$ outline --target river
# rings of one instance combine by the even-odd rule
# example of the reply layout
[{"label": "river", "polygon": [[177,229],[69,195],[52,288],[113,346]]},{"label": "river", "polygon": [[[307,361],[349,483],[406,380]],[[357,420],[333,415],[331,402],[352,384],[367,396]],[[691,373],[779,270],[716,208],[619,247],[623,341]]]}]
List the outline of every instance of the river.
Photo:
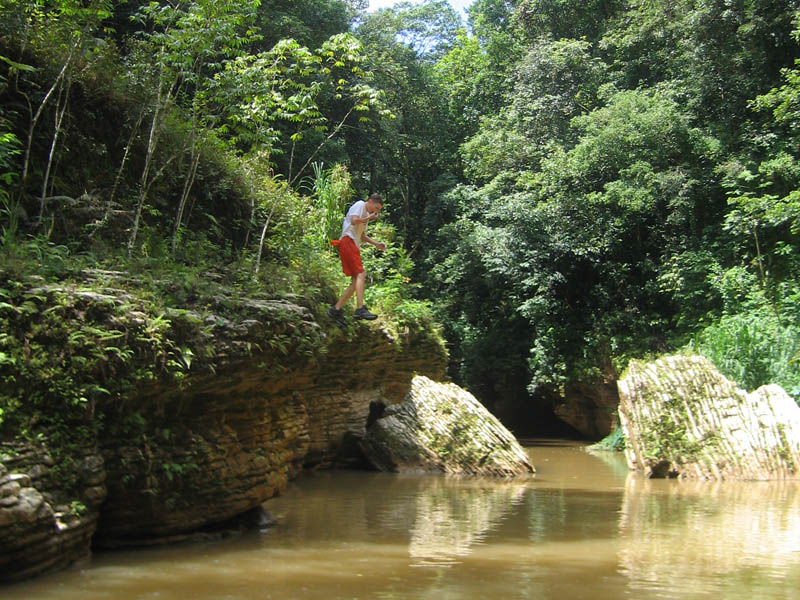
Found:
[{"label": "river", "polygon": [[589,454],[576,442],[531,440],[527,448],[538,471],[534,478],[518,481],[341,471],[306,474],[291,483],[285,494],[264,504],[275,523],[266,530],[222,541],[141,550],[97,553],[90,562],[29,582],[0,588],[0,597],[30,600],[72,600],[431,599],[589,599],[593,600],[713,598],[727,600],[800,599],[800,483],[699,483],[644,479],[629,472],[620,454]]}]

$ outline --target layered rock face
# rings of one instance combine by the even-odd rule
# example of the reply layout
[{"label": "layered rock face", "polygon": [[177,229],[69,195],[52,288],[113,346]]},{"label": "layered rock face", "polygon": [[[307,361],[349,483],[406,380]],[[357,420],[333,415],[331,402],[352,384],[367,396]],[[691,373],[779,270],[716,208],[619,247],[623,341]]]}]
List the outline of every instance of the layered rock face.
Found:
[{"label": "layered rock face", "polygon": [[281,491],[291,477],[299,471],[309,445],[308,414],[305,402],[289,387],[303,378],[297,372],[282,385],[265,377],[253,365],[243,366],[215,379],[193,382],[181,390],[164,390],[136,404],[147,413],[147,423],[132,435],[126,432],[126,416],[112,428],[102,442],[108,473],[108,497],[102,510],[96,542],[104,546],[155,541],[164,537],[172,537],[233,518]]},{"label": "layered rock face", "polygon": [[[336,464],[349,438],[364,436],[371,403],[392,404],[403,400],[415,372],[443,378],[447,357],[437,337],[420,330],[393,335],[376,323],[356,325],[349,330],[324,332],[307,309],[284,302],[249,303],[238,322],[217,318],[204,331],[213,333],[216,361],[212,368],[170,383],[158,382],[144,384],[127,398],[113,397],[103,406],[104,420],[91,447],[69,449],[76,463],[53,478],[46,475],[54,466],[45,439],[39,447],[31,441],[20,451],[0,446],[0,580],[20,579],[60,568],[89,555],[92,544],[112,545],[145,544],[178,539],[194,531],[216,527],[255,508],[279,492],[303,467],[324,467]],[[324,340],[321,351],[298,356],[290,350],[312,336]],[[252,344],[267,349],[280,333],[289,341],[289,350],[248,352]],[[123,325],[130,329],[141,326],[144,314],[131,311]],[[208,323],[210,317],[183,314],[181,318]],[[273,319],[277,311],[292,318]],[[65,479],[74,480],[68,489],[63,488]]]},{"label": "layered rock face", "polygon": [[15,455],[6,461],[7,465],[0,463],[0,549],[0,581],[25,578],[49,570],[59,569],[89,556],[91,540],[96,528],[100,505],[106,496],[105,475],[102,459],[96,451],[86,454],[74,468],[73,478],[77,491],[71,498],[66,496],[50,476],[56,465],[51,457],[40,451],[21,447],[15,450]]},{"label": "layered rock face", "polygon": [[403,404],[388,407],[382,416],[370,425],[361,445],[365,455],[377,469],[389,471],[401,471],[418,470],[459,474],[510,477],[532,473],[534,469],[526,453],[511,433],[469,393],[453,384],[437,383],[424,376],[416,376]]},{"label": "layered rock face", "polygon": [[764,386],[749,394],[722,376],[710,362],[703,357],[675,355],[650,363],[632,362],[627,376],[619,382],[620,399],[619,414],[626,440],[626,453],[629,466],[652,477],[674,476],[703,479],[762,480],[796,478],[800,476],[800,406],[778,385]]},{"label": "layered rock face", "polygon": [[[371,403],[397,403],[410,387],[414,372],[425,372],[437,378],[443,375],[445,355],[430,354],[432,347],[398,346],[384,330],[364,326],[350,339],[341,339],[334,349],[315,363],[274,374],[251,363],[229,366],[224,372],[190,381],[177,388],[149,390],[137,398],[138,410],[147,413],[147,426],[133,436],[123,434],[130,418],[120,415],[102,445],[109,475],[108,496],[102,511],[96,542],[106,545],[148,542],[154,538],[172,537],[236,517],[280,492],[303,467],[329,467],[335,463],[349,437],[363,438]],[[120,446],[119,439],[137,441]]]}]

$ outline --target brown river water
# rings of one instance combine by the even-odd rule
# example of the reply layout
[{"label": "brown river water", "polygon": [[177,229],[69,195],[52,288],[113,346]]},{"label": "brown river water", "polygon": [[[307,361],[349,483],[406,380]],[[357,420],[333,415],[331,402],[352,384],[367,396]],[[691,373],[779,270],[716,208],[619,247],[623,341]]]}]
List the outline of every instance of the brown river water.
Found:
[{"label": "brown river water", "polygon": [[282,496],[264,503],[275,523],[267,529],[227,540],[141,550],[98,553],[88,563],[27,583],[0,587],[0,597],[29,600],[79,600],[419,599],[621,599],[800,599],[800,483],[699,483],[644,479],[628,471],[621,454],[590,454],[577,442],[530,440],[528,450],[538,471],[535,477],[521,481],[345,471],[319,472],[299,477]]}]

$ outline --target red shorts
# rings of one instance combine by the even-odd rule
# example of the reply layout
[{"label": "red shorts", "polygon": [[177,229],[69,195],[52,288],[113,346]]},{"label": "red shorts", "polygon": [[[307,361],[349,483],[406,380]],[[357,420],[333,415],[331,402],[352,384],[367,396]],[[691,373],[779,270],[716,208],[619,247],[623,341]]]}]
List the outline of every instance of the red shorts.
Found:
[{"label": "red shorts", "polygon": [[353,276],[364,271],[361,259],[360,251],[354,240],[348,236],[343,236],[338,246],[339,255],[341,260],[343,273],[347,276]]}]

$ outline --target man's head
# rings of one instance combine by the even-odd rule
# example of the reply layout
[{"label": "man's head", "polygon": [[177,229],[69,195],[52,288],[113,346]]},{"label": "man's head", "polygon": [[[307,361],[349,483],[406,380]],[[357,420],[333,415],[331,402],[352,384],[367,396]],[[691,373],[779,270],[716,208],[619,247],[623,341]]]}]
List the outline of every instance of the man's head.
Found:
[{"label": "man's head", "polygon": [[380,211],[383,205],[383,199],[379,194],[375,193],[370,195],[368,199],[366,208],[369,213],[374,213]]}]

